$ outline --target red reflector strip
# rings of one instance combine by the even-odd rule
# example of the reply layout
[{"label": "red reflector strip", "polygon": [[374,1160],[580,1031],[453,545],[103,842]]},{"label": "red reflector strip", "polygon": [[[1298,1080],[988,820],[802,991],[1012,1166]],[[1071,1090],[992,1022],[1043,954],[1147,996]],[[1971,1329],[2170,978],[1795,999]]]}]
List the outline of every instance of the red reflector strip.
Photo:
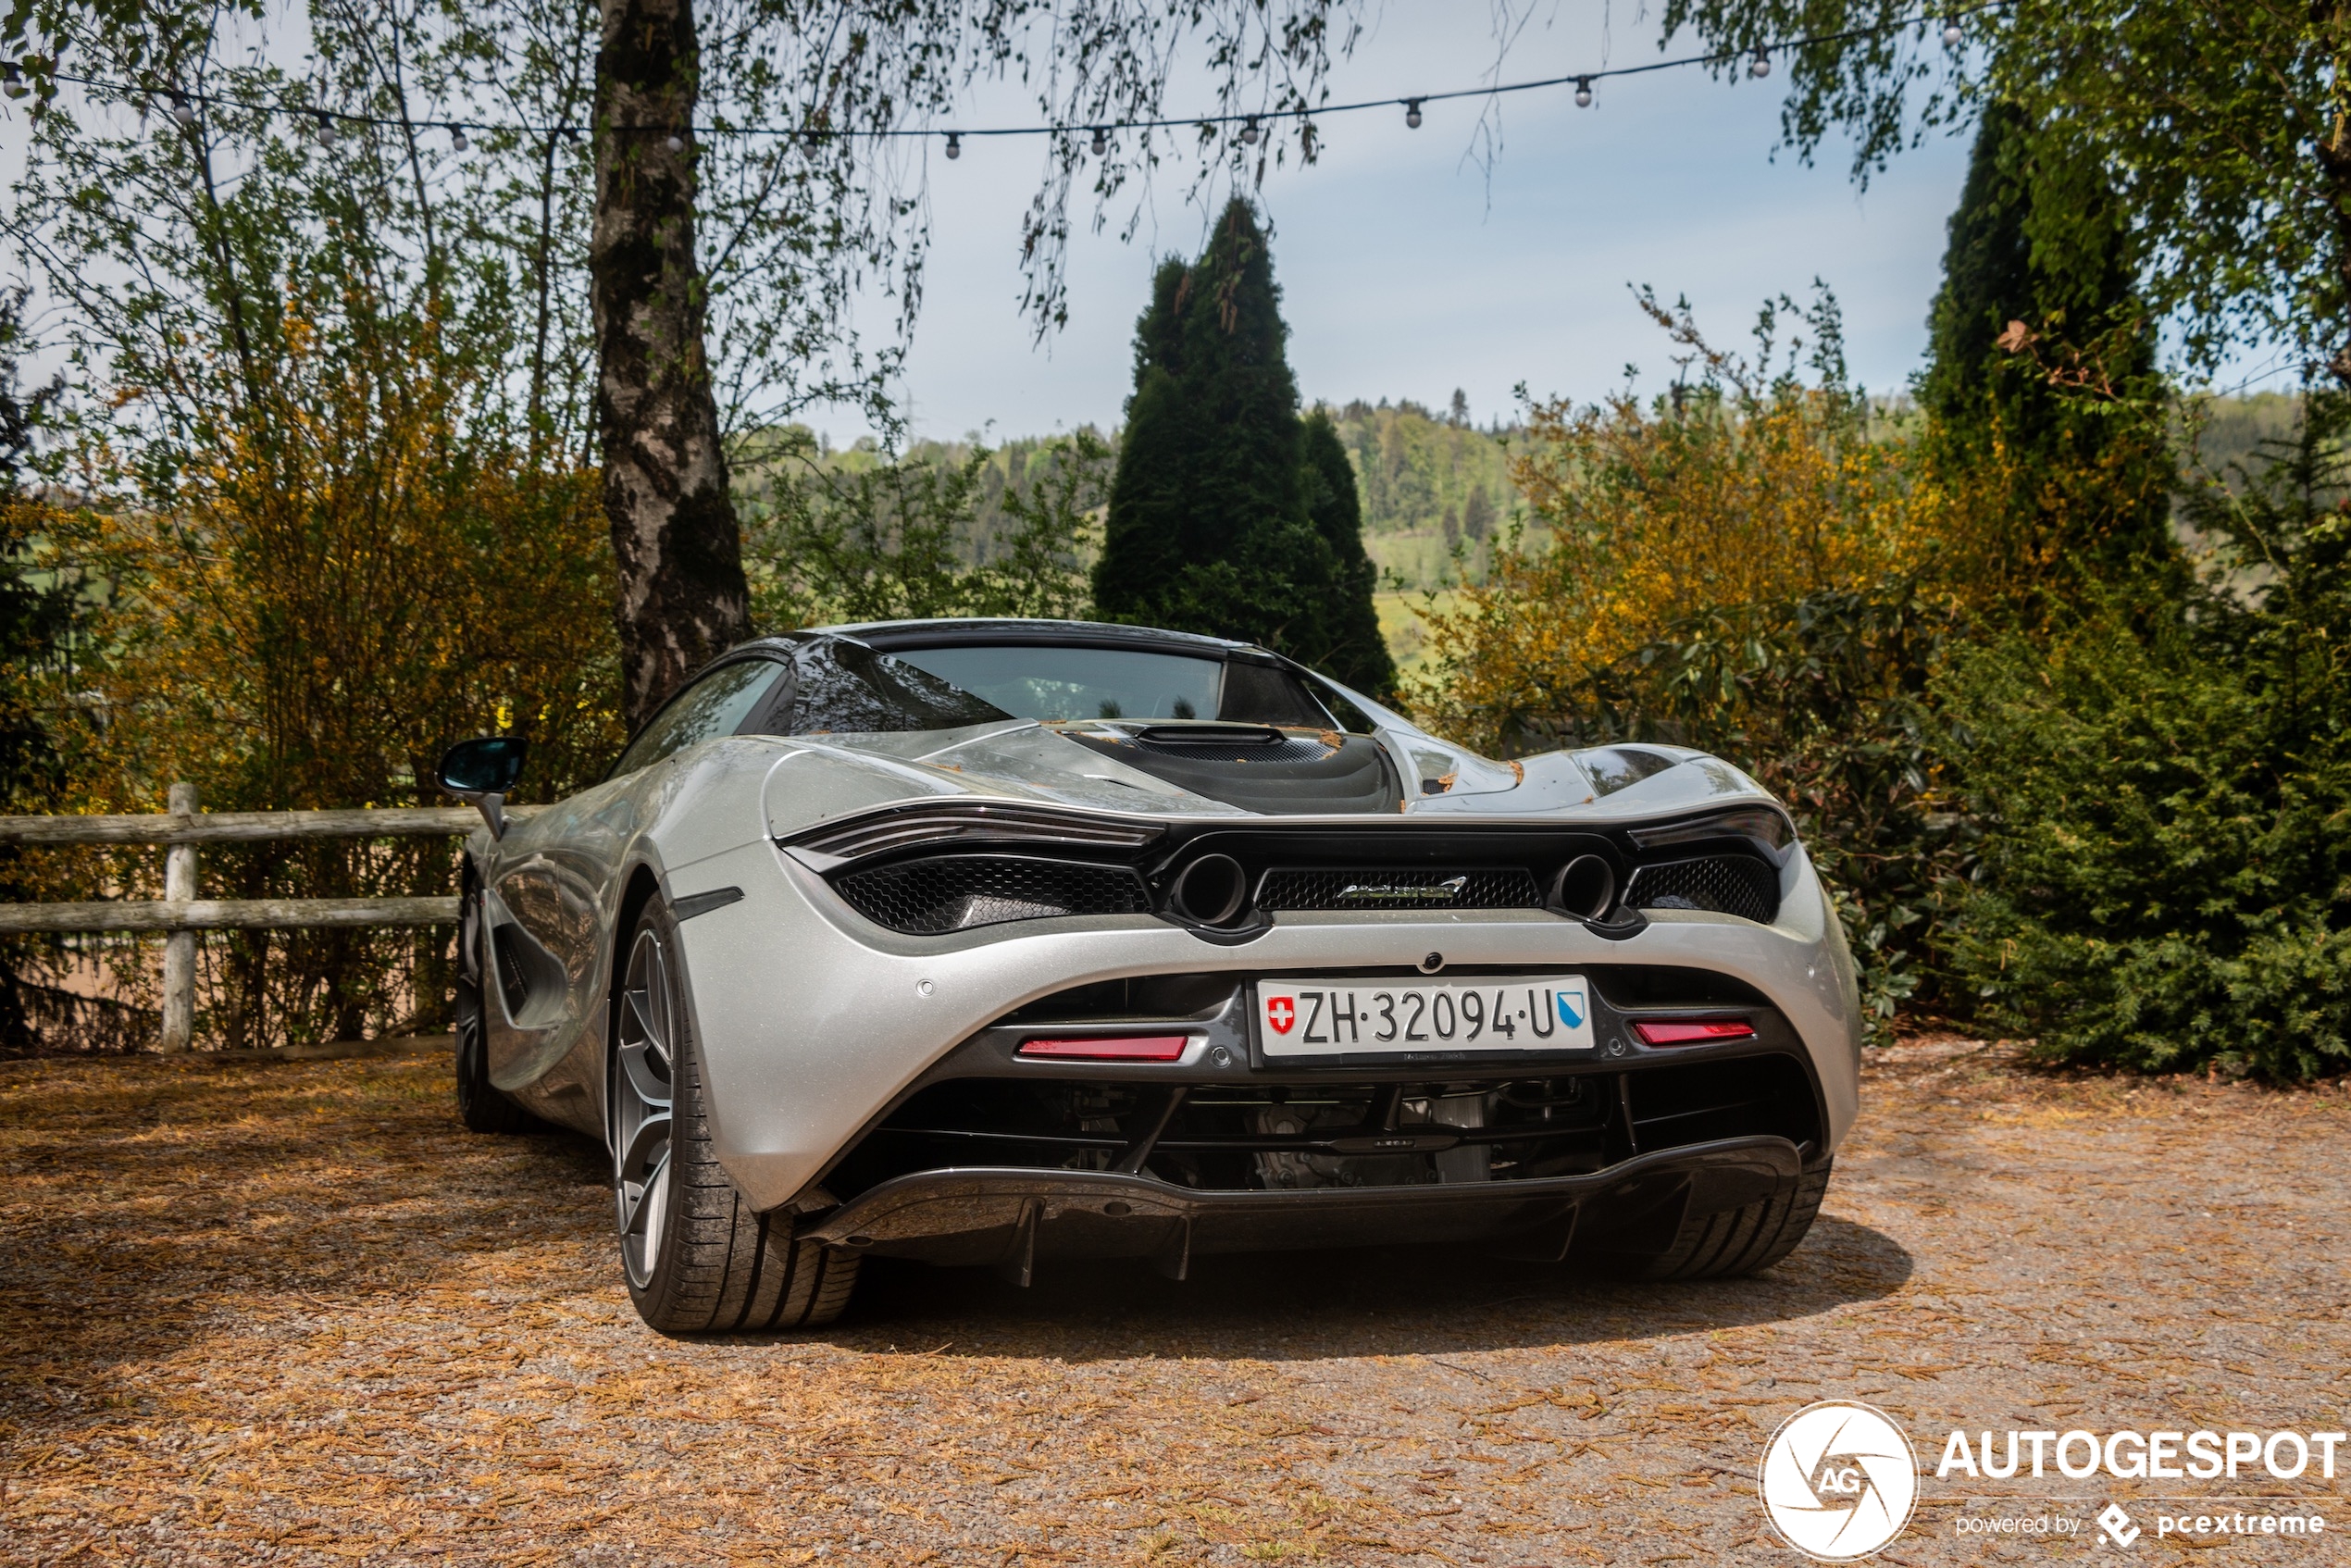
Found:
[{"label": "red reflector strip", "polygon": [[1173,1062],[1180,1060],[1189,1037],[1183,1035],[1133,1037],[1102,1037],[1084,1039],[1033,1039],[1023,1041],[1015,1054],[1022,1057],[1102,1061],[1148,1062]]},{"label": "red reflector strip", "polygon": [[1755,1029],[1745,1020],[1690,1021],[1686,1020],[1642,1020],[1634,1022],[1633,1027],[1643,1042],[1650,1046],[1691,1045],[1755,1038]]}]

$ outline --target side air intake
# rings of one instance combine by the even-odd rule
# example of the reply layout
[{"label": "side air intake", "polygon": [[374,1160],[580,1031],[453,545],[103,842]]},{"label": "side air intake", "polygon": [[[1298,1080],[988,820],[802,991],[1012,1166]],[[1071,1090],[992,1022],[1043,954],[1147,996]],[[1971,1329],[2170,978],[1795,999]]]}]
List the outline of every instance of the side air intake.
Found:
[{"label": "side air intake", "polygon": [[1635,907],[1651,910],[1695,910],[1726,914],[1766,924],[1776,918],[1779,902],[1779,873],[1760,860],[1741,855],[1722,855],[1644,865],[1636,871],[1624,901]]}]

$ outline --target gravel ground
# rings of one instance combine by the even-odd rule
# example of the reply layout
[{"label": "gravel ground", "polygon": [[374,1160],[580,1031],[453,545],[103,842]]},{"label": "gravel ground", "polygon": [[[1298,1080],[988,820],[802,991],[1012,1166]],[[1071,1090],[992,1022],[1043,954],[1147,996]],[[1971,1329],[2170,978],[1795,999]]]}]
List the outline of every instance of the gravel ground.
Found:
[{"label": "gravel ground", "polygon": [[[1138,1267],[1047,1265],[1025,1293],[984,1275],[872,1266],[849,1323],[816,1337],[678,1343],[642,1330],[618,1285],[598,1155],[572,1138],[474,1139],[455,1126],[439,1060],[277,1064],[32,1061],[0,1067],[0,1562],[609,1564],[1196,1562],[1566,1564],[1799,1561],[1765,1528],[1753,1477],[1764,1439],[1815,1398],[1865,1398],[1901,1421],[1931,1470],[1950,1427],[2343,1429],[2351,1398],[2349,1090],[2038,1076],[1965,1042],[1922,1038],[1872,1059],[1863,1114],[1810,1241],[1764,1277],[1676,1288],[1609,1284],[1469,1255],[1396,1252],[1204,1260],[1180,1287]],[[2157,1482],[1940,1482],[1928,1475],[1910,1529],[1880,1562],[2179,1559],[2154,1529]],[[2218,1562],[2351,1562],[2351,1479],[2321,1480],[2171,1483],[2214,1509],[2319,1511],[2333,1528],[2318,1540],[2232,1539]],[[2119,1496],[2148,1532],[2127,1554],[2086,1537],[1960,1535],[1965,1520],[2088,1516]]]}]

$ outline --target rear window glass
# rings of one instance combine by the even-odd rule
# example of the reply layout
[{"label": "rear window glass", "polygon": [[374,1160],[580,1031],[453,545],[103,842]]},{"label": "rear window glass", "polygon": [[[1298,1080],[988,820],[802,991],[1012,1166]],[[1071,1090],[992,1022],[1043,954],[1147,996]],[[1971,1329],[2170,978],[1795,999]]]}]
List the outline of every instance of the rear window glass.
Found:
[{"label": "rear window glass", "polygon": [[1216,718],[1218,712],[1219,683],[1225,668],[1219,660],[1131,650],[1042,645],[959,646],[902,651],[896,656],[1016,716],[1041,720]]},{"label": "rear window glass", "polygon": [[807,644],[794,656],[796,678],[792,695],[775,728],[786,734],[867,733],[943,729],[1000,721],[1015,715],[909,662],[847,641],[827,638]]},{"label": "rear window glass", "polygon": [[1049,721],[1104,719],[1176,720],[1195,719],[1323,728],[1333,727],[1333,716],[1289,671],[1275,666],[1141,650],[1042,644],[996,644],[901,650],[896,657],[1014,716]]}]

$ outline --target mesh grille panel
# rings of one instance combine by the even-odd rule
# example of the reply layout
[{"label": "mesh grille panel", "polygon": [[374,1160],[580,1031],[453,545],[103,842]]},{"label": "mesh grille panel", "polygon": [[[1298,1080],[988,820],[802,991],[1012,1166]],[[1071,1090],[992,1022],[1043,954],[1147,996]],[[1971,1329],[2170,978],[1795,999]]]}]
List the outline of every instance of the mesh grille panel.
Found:
[{"label": "mesh grille panel", "polygon": [[1541,899],[1532,872],[1519,867],[1453,870],[1438,868],[1389,869],[1372,867],[1330,869],[1275,869],[1264,874],[1257,901],[1265,909],[1302,911],[1394,908],[1449,908],[1484,909],[1539,907]]},{"label": "mesh grille panel", "polygon": [[914,860],[854,872],[840,877],[835,886],[851,906],[878,924],[911,934],[939,934],[999,923],[1074,915],[1146,913],[1149,907],[1140,877],[1129,867],[1002,856],[964,855]]},{"label": "mesh grille panel", "polygon": [[1625,902],[1637,908],[1700,910],[1732,915],[1766,924],[1776,917],[1779,899],[1778,875],[1759,860],[1742,856],[1710,856],[1641,866],[1634,876]]}]

